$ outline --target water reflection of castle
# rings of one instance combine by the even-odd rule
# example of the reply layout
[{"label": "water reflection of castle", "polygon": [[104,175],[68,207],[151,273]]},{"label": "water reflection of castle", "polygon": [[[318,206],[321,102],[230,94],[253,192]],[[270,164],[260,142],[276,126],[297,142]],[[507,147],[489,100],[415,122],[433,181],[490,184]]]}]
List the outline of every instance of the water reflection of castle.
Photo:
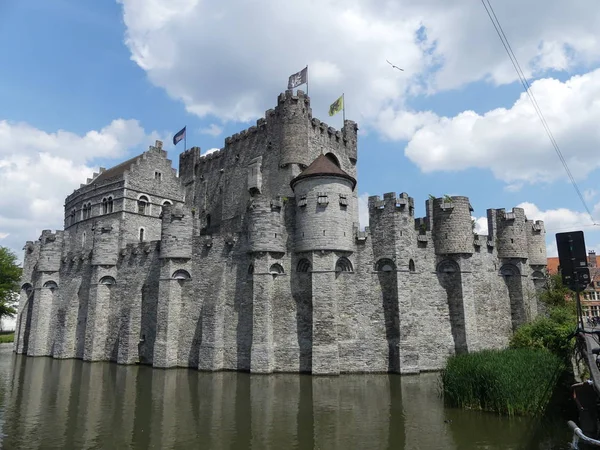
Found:
[{"label": "water reflection of castle", "polygon": [[489,236],[474,235],[468,197],[429,198],[425,218],[414,218],[414,200],[405,193],[369,198],[370,230],[359,231],[357,190],[357,125],[348,119],[340,132],[312,117],[309,98],[302,92],[280,94],[277,106],[250,128],[225,140],[224,149],[203,158],[198,147],[181,153],[177,177],[159,141],[145,153],[94,176],[65,199],[65,231],[43,231],[39,241],[26,243],[16,351],[21,354],[133,364],[139,362],[162,368],[180,366],[209,370],[238,370],[256,372],[310,372],[314,374],[337,374],[343,372],[392,372],[411,373],[442,368],[449,354],[506,346],[514,328],[537,314],[536,288],[542,280],[546,262],[544,223],[527,219],[522,208],[488,210]]},{"label": "water reflection of castle", "polygon": [[528,421],[508,420],[489,414],[445,409],[438,395],[437,374],[403,377],[396,375],[347,375],[335,378],[292,375],[257,376],[233,372],[206,373],[184,370],[157,371],[143,366],[120,366],[101,363],[87,364],[77,360],[62,361],[46,358],[11,357],[7,350],[3,355],[0,348],[0,374],[5,376],[0,382],[0,447],[8,449],[137,448],[268,449],[296,448],[301,449],[433,449],[455,450],[470,448],[473,442],[489,443],[491,448],[515,448],[531,435]]}]

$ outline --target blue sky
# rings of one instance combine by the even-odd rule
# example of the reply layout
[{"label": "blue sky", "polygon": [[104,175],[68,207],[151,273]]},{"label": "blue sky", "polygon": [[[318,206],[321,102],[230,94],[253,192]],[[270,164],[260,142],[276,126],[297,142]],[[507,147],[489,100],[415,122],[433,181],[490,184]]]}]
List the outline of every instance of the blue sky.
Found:
[{"label": "blue sky", "polygon": [[[524,204],[529,218],[546,220],[550,255],[556,231],[584,229],[588,247],[600,250],[600,227],[593,227],[548,140],[480,3],[443,0],[383,2],[379,0],[286,2],[226,0],[215,5],[199,0],[130,0],[91,2],[30,0],[0,3],[0,41],[11,45],[0,45],[0,180],[0,243],[20,253],[24,241],[36,239],[42,229],[62,227],[62,200],[100,166],[108,167],[144,150],[157,139],[163,139],[176,167],[181,148],[170,145],[172,134],[187,124],[188,142],[205,150],[222,147],[224,138],[253,124],[287,86],[287,76],[309,64],[313,115],[339,129],[341,117],[327,117],[327,106],[345,91],[348,117],[359,122],[359,195],[379,195],[390,191],[407,192],[416,199],[417,215],[423,215],[427,195],[468,195],[479,219],[487,208],[510,208]],[[599,173],[600,107],[592,100],[600,95],[600,49],[596,29],[600,18],[592,0],[571,7],[558,1],[533,1],[525,5],[511,0],[494,5],[563,152],[598,223],[600,219]],[[389,68],[385,58],[406,69],[403,73]]]}]

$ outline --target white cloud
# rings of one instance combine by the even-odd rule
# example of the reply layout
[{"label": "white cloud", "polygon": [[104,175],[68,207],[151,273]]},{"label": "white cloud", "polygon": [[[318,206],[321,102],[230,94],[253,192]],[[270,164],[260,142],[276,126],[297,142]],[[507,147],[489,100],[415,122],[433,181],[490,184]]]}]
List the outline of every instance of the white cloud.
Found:
[{"label": "white cloud", "polygon": [[359,225],[361,230],[365,230],[365,227],[369,226],[369,218],[368,201],[369,193],[363,193],[358,196],[358,205]]},{"label": "white cloud", "polygon": [[566,208],[562,208],[545,210],[540,210],[534,203],[524,202],[516,206],[524,209],[526,216],[532,220],[543,220],[546,231],[549,234],[554,232],[569,231],[576,230],[593,226],[592,221],[587,213],[574,211]]},{"label": "white cloud", "polygon": [[480,235],[488,235],[488,224],[487,217],[485,216],[477,218],[472,216],[472,220],[475,220],[475,228],[474,232]]},{"label": "white cloud", "polygon": [[25,123],[13,123],[6,121],[0,121],[0,193],[0,235],[3,245],[8,246],[21,258],[21,249],[26,241],[38,239],[41,229],[63,229],[63,206],[65,197],[75,189],[97,170],[91,164],[99,158],[123,158],[128,150],[143,143],[151,143],[157,134],[147,135],[137,121],[119,119],[98,131],[92,130],[82,136],[63,130],[52,133],[48,133]]},{"label": "white cloud", "polygon": [[[405,154],[425,172],[440,171],[455,171],[470,168],[490,169],[496,177],[510,184],[509,190],[519,190],[523,183],[549,182],[567,176],[527,96],[524,92],[510,109],[498,108],[481,115],[471,111],[465,111],[452,118],[440,117],[426,124],[416,132],[406,148]],[[577,179],[583,179],[592,171],[600,167],[600,159],[596,157],[600,143],[600,104],[594,100],[600,96],[600,69],[581,76],[575,76],[563,83],[554,79],[542,79],[532,83],[532,89],[556,140],[559,144],[571,171]]]},{"label": "white cloud", "polygon": [[218,125],[213,123],[214,124],[211,124],[207,127],[201,129],[199,133],[210,135],[214,137],[218,136],[219,135],[223,132],[223,127],[219,126]]},{"label": "white cloud", "polygon": [[206,156],[213,153],[220,151],[220,149],[218,148],[210,148],[201,154],[201,156]]},{"label": "white cloud", "polygon": [[[346,95],[347,116],[360,120],[363,126],[376,125],[381,130],[390,127],[389,137],[402,138],[432,119],[425,113],[409,119],[403,111],[406,96],[458,88],[474,81],[482,80],[498,84],[516,81],[516,75],[481,4],[465,0],[453,1],[437,0],[384,2],[380,0],[291,0],[284,2],[271,0],[210,2],[197,0],[118,0],[123,6],[127,45],[135,62],[146,71],[152,83],[165,89],[170,96],[185,103],[187,110],[200,116],[213,115],[223,120],[250,120],[262,115],[264,110],[273,106],[275,95],[286,87],[288,76],[308,64],[310,88],[315,116],[323,116],[329,104],[343,91]],[[582,0],[575,5],[558,0],[521,2],[509,0],[496,4],[496,12],[526,73],[539,75],[550,69],[564,70],[596,63],[600,57],[600,37],[597,33],[600,11],[593,0]],[[386,58],[404,68],[404,73],[391,69]]]}]

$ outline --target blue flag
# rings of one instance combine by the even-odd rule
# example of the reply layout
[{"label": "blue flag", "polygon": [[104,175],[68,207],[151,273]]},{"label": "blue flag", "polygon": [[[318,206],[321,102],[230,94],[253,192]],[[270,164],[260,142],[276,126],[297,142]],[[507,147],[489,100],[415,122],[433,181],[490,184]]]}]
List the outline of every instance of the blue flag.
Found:
[{"label": "blue flag", "polygon": [[173,136],[173,145],[175,145],[180,141],[185,138],[186,132],[186,127],[185,127]]}]

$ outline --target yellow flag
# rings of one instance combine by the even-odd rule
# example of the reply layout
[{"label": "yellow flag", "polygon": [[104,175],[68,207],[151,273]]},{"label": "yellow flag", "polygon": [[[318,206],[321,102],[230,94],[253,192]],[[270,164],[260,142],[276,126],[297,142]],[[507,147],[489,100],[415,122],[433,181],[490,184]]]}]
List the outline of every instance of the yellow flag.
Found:
[{"label": "yellow flag", "polygon": [[342,94],[335,102],[330,105],[329,112],[329,116],[333,116],[334,115],[342,110],[344,106],[343,101],[343,96]]}]

